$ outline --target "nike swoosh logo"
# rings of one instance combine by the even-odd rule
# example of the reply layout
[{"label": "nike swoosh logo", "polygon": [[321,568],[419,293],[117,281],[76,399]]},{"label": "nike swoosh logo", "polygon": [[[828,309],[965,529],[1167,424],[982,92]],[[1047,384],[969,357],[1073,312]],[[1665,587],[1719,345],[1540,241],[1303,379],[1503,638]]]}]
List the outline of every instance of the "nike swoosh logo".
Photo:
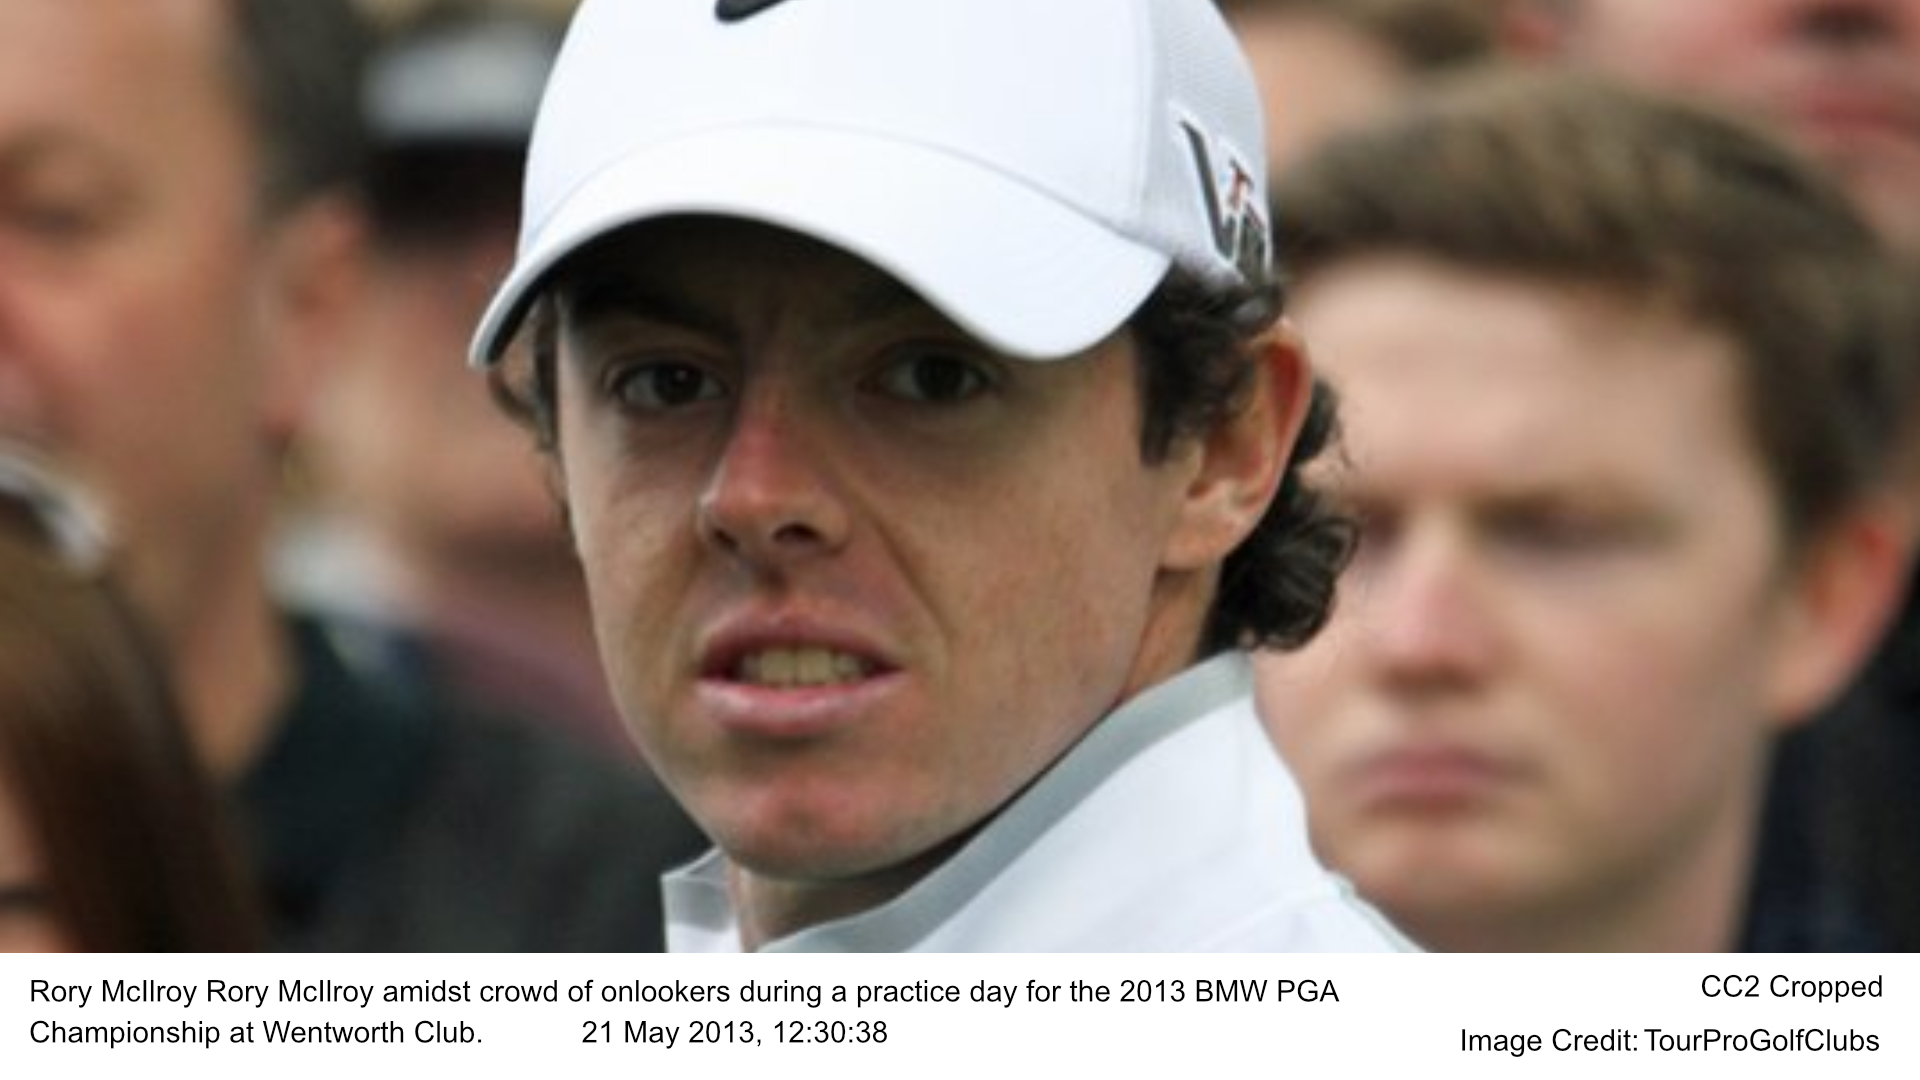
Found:
[{"label": "nike swoosh logo", "polygon": [[715,11],[716,16],[722,23],[734,23],[743,21],[779,4],[783,0],[718,0]]}]

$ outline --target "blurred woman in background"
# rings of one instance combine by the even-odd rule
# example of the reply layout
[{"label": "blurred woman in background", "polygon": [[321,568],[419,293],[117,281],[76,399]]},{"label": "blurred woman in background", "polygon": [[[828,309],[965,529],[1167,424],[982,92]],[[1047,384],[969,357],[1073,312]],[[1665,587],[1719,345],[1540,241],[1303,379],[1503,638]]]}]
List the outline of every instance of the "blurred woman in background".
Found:
[{"label": "blurred woman in background", "polygon": [[102,531],[81,500],[27,454],[0,445],[0,950],[237,951],[259,946],[256,909],[224,836],[219,811],[192,760],[155,642],[112,580]]}]

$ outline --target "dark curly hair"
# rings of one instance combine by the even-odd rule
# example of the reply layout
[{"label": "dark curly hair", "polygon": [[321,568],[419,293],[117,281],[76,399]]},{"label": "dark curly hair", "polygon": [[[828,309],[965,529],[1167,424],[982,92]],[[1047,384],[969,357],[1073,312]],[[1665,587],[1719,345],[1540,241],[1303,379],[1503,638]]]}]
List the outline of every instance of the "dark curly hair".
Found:
[{"label": "dark curly hair", "polygon": [[[1336,579],[1352,551],[1354,531],[1302,477],[1302,468],[1331,445],[1337,434],[1337,408],[1332,390],[1316,378],[1307,415],[1276,497],[1251,534],[1225,559],[1216,596],[1200,644],[1200,657],[1236,648],[1293,648],[1306,643],[1324,624],[1331,608]],[[1277,321],[1284,303],[1277,285],[1224,290],[1176,270],[1169,275],[1129,321],[1136,338],[1143,412],[1140,453],[1147,464],[1159,463],[1183,440],[1200,437],[1242,409],[1255,370],[1251,343]],[[526,326],[529,349],[513,352],[490,372],[492,392],[507,414],[532,432],[543,454],[557,451],[557,392],[558,320],[549,294],[536,301]]]},{"label": "dark curly hair", "polygon": [[[1300,470],[1329,447],[1337,435],[1337,409],[1333,391],[1315,378],[1307,415],[1276,497],[1248,538],[1227,556],[1201,645],[1202,656],[1237,647],[1298,648],[1317,633],[1330,613],[1336,579],[1351,553],[1355,533],[1349,521],[1334,514],[1319,493],[1305,482]],[[1162,460],[1180,439],[1199,437],[1234,414],[1241,406],[1253,371],[1248,347],[1279,318],[1284,303],[1278,286],[1222,291],[1177,272],[1164,281],[1130,322],[1138,341],[1143,408],[1142,455],[1150,463]]]}]

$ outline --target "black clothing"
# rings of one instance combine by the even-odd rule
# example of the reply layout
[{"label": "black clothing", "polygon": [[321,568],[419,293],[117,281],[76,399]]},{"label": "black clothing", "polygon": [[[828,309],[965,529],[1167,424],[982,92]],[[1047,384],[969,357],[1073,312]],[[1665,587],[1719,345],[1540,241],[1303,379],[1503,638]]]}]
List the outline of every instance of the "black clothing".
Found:
[{"label": "black clothing", "polygon": [[1774,919],[1775,926],[1798,925],[1799,946],[1750,924],[1749,935],[1756,948],[1774,951],[1801,948],[1834,951],[1866,948],[1899,951],[1920,951],[1920,606],[1910,597],[1897,624],[1864,675],[1833,707],[1783,740],[1775,761],[1761,850],[1756,909],[1795,912],[1792,920]]},{"label": "black clothing", "polygon": [[525,722],[491,720],[429,695],[390,693],[346,667],[316,624],[295,624],[299,686],[273,742],[234,792],[244,837],[265,887],[272,946],[295,951],[656,951],[664,947],[659,875],[703,850],[708,844],[651,777]]}]

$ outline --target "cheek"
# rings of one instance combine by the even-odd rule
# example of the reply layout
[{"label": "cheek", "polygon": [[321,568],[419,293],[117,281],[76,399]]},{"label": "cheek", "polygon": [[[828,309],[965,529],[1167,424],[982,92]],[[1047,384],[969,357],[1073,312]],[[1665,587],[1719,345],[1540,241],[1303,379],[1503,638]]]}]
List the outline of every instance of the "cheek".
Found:
[{"label": "cheek", "polygon": [[[265,333],[265,314],[252,309],[265,303],[251,284],[217,268],[208,268],[209,279],[189,289],[174,282],[121,282],[101,305],[75,360],[75,405],[88,411],[89,436],[126,457],[123,466],[147,474],[170,473],[189,485],[197,481],[226,485],[235,466],[252,463],[261,453],[267,419],[265,393],[272,343]],[[199,272],[173,271],[191,279]]]},{"label": "cheek", "polygon": [[[144,431],[168,425],[153,423],[153,415],[178,414],[173,402],[202,380],[191,366],[205,350],[192,349],[186,337],[189,325],[181,317],[167,318],[165,298],[146,296],[108,280],[61,292],[39,294],[18,305],[23,317],[8,311],[7,348],[17,356],[21,382],[32,387],[34,412],[25,422],[68,452],[87,456]],[[210,396],[227,392],[223,385],[205,385],[199,391]]]},{"label": "cheek", "polygon": [[1270,735],[1289,762],[1303,768],[1313,767],[1340,737],[1342,715],[1355,706],[1364,689],[1357,665],[1347,660],[1346,622],[1337,615],[1306,647],[1288,652],[1261,652],[1255,660],[1255,696],[1257,710]]},{"label": "cheek", "polygon": [[[674,581],[663,557],[654,555],[645,541],[620,541],[621,550],[610,555],[583,554],[589,608],[597,652],[608,690],[624,725],[652,760],[663,752],[664,718],[672,714],[678,664],[690,662],[691,651],[674,632],[682,623],[671,614],[679,609],[680,583]],[[583,548],[596,541],[582,538]]]},{"label": "cheek", "polygon": [[[1711,567],[1699,566],[1652,587],[1587,598],[1584,611],[1554,605],[1533,610],[1521,640],[1535,656],[1540,668],[1571,701],[1609,702],[1632,715],[1682,716],[1697,712],[1724,713],[1752,706],[1757,699],[1749,690],[1763,666],[1764,621],[1767,615],[1757,569],[1752,575],[1716,575]],[[1728,548],[1729,565],[1743,553]]]},{"label": "cheek", "polygon": [[1553,747],[1550,763],[1568,796],[1609,828],[1631,833],[1628,823],[1637,818],[1661,829],[1680,806],[1720,789],[1764,743],[1757,692],[1763,667],[1749,613],[1743,620],[1732,607],[1667,603],[1658,619],[1623,619],[1596,627],[1583,636],[1568,635],[1558,649],[1536,644],[1542,708],[1562,719],[1542,732],[1541,747]]},{"label": "cheek", "polygon": [[692,528],[668,501],[633,492],[618,492],[600,483],[577,483],[578,470],[570,470],[566,492],[575,545],[603,632],[618,635],[614,640],[653,636],[657,628],[670,627],[674,601],[663,590],[688,577],[684,556],[676,550],[671,537],[680,530],[691,536]]},{"label": "cheek", "polygon": [[[1058,648],[1083,640],[1093,656],[1124,651],[1092,643],[1139,637],[1167,531],[1166,515],[1155,515],[1137,494],[1117,493],[1105,498],[1089,498],[1087,490],[1065,487],[987,504],[967,520],[955,522],[946,542],[946,558],[955,568],[954,592],[962,602],[979,609],[978,626],[984,635],[1004,635],[1010,631],[1054,642]],[[941,537],[929,535],[928,544],[941,543]],[[1018,621],[1007,618],[1009,611],[1020,612]]]},{"label": "cheek", "polygon": [[[1065,500],[1004,501],[944,528],[908,529],[903,521],[890,531],[890,545],[907,582],[934,628],[948,695],[975,720],[948,733],[953,749],[983,760],[982,771],[1000,774],[1029,770],[1035,760],[1050,760],[1118,700],[1127,684],[1145,626],[1152,562],[1135,544],[1116,542],[1124,527],[1071,511]],[[982,739],[981,726],[998,729],[998,734]]]}]

